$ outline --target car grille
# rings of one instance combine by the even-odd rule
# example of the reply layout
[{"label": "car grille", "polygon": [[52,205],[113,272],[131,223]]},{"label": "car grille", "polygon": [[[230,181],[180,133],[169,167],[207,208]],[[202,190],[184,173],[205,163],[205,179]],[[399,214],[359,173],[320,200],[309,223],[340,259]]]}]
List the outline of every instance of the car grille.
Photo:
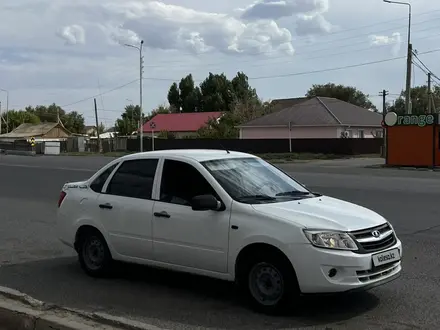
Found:
[{"label": "car grille", "polygon": [[[354,252],[363,253],[364,254],[383,250],[394,245],[396,242],[396,237],[390,225],[387,222],[386,224],[379,226],[362,230],[356,231],[350,233],[358,246],[359,250]],[[374,237],[373,232],[379,233],[379,237]]]},{"label": "car grille", "polygon": [[377,280],[390,274],[395,271],[398,267],[400,263],[400,261],[394,263],[373,267],[372,269],[363,271],[356,271],[359,281],[365,283],[371,281]]}]

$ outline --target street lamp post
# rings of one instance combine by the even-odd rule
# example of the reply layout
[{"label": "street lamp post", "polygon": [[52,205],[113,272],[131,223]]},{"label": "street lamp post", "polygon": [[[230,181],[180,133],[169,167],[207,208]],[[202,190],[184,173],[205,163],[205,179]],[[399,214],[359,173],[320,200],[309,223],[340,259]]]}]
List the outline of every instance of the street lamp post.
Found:
[{"label": "street lamp post", "polygon": [[[0,91],[6,93],[6,133],[9,133],[9,129],[8,125],[9,121],[8,118],[9,102],[9,91],[0,88]],[[1,126],[1,122],[2,118],[0,115],[0,124]]]},{"label": "street lamp post", "polygon": [[405,108],[405,112],[411,115],[412,111],[410,104],[411,104],[411,75],[412,59],[412,55],[411,32],[411,25],[412,7],[409,2],[404,2],[387,0],[383,0],[384,2],[393,4],[404,5],[408,6],[409,11],[408,24],[408,31],[407,54],[407,64],[406,81],[406,85]]},{"label": "street lamp post", "polygon": [[131,47],[136,49],[139,51],[140,65],[140,86],[139,95],[140,99],[139,103],[140,109],[140,119],[139,123],[140,135],[140,151],[143,152],[143,67],[143,45],[144,41],[142,40],[141,39],[140,46],[136,46],[128,44],[124,44],[124,46]]}]

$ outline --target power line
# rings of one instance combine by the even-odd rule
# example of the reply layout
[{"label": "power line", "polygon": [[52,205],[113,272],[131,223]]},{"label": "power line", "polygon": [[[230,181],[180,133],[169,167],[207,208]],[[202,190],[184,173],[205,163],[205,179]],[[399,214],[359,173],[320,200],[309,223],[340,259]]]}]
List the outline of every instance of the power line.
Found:
[{"label": "power line", "polygon": [[[428,75],[428,80],[430,80],[433,84],[432,78],[433,78],[440,82],[440,78],[430,70],[428,66],[424,64],[424,62],[416,55],[418,55],[416,51],[413,51],[413,55],[416,60],[418,60],[419,63],[413,61],[413,64],[417,67],[427,75]],[[423,65],[423,69],[422,67]]]},{"label": "power line", "polygon": [[101,93],[76,101],[75,102],[60,106],[62,108],[67,107],[93,99],[93,98],[101,96],[112,92],[123,88],[129,85],[139,81],[139,79],[137,79],[132,81],[114,88]]},{"label": "power line", "polygon": [[[400,57],[395,57],[381,60],[373,61],[350,65],[325,69],[308,71],[290,73],[286,74],[278,75],[274,75],[255,77],[249,77],[249,80],[257,80],[289,77],[305,75],[320,73],[343,70],[352,68],[365,66],[388,62],[406,58],[406,56],[398,56]],[[116,87],[105,92],[88,97],[66,105],[60,106],[63,108],[90,100],[96,97],[107,94],[112,92],[123,88],[133,83],[138,81],[138,79],[135,80],[120,86]],[[151,77],[147,77],[143,80],[165,81],[170,82],[175,82],[179,80],[177,79],[161,78]],[[423,52],[419,52],[418,55],[422,55],[440,52],[440,48]]]},{"label": "power line", "polygon": [[[406,58],[406,56],[401,56],[380,60],[367,62],[356,64],[318,70],[307,71],[291,73],[279,75],[272,75],[256,77],[249,77],[248,80],[256,80],[267,79],[288,77],[306,75],[326,72],[343,70],[346,69],[365,66],[382,63],[393,61]],[[174,82],[178,81],[177,79],[161,78],[148,77],[143,79],[151,80],[164,81]],[[432,53],[439,52],[440,48],[424,52],[419,53],[419,55],[429,54]]]},{"label": "power line", "polygon": [[417,68],[423,72],[423,73],[427,75],[429,72],[427,71],[421,66],[416,62],[414,61],[412,61],[413,66],[417,67]]}]

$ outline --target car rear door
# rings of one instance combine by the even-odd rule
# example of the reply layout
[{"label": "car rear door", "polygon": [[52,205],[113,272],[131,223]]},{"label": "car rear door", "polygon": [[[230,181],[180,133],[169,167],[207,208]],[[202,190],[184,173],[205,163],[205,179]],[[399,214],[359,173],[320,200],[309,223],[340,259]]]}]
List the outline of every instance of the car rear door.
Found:
[{"label": "car rear door", "polygon": [[132,159],[123,161],[104,187],[102,194],[98,197],[98,204],[101,222],[107,233],[111,245],[115,251],[117,253],[124,257],[144,259],[147,260],[152,259],[152,217],[154,201],[152,199],[159,159],[157,158],[147,158],[145,159]]}]

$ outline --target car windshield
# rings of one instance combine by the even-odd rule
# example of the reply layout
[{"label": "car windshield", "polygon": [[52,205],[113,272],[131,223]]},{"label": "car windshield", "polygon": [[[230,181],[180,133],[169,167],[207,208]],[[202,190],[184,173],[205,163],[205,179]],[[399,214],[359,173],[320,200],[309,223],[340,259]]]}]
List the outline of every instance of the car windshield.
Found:
[{"label": "car windshield", "polygon": [[233,158],[229,159],[225,159],[206,161],[202,162],[203,165],[219,183],[228,194],[235,200],[245,203],[259,203],[280,202],[292,199],[311,197],[314,195],[302,185],[297,182],[276,167],[259,158]]}]

